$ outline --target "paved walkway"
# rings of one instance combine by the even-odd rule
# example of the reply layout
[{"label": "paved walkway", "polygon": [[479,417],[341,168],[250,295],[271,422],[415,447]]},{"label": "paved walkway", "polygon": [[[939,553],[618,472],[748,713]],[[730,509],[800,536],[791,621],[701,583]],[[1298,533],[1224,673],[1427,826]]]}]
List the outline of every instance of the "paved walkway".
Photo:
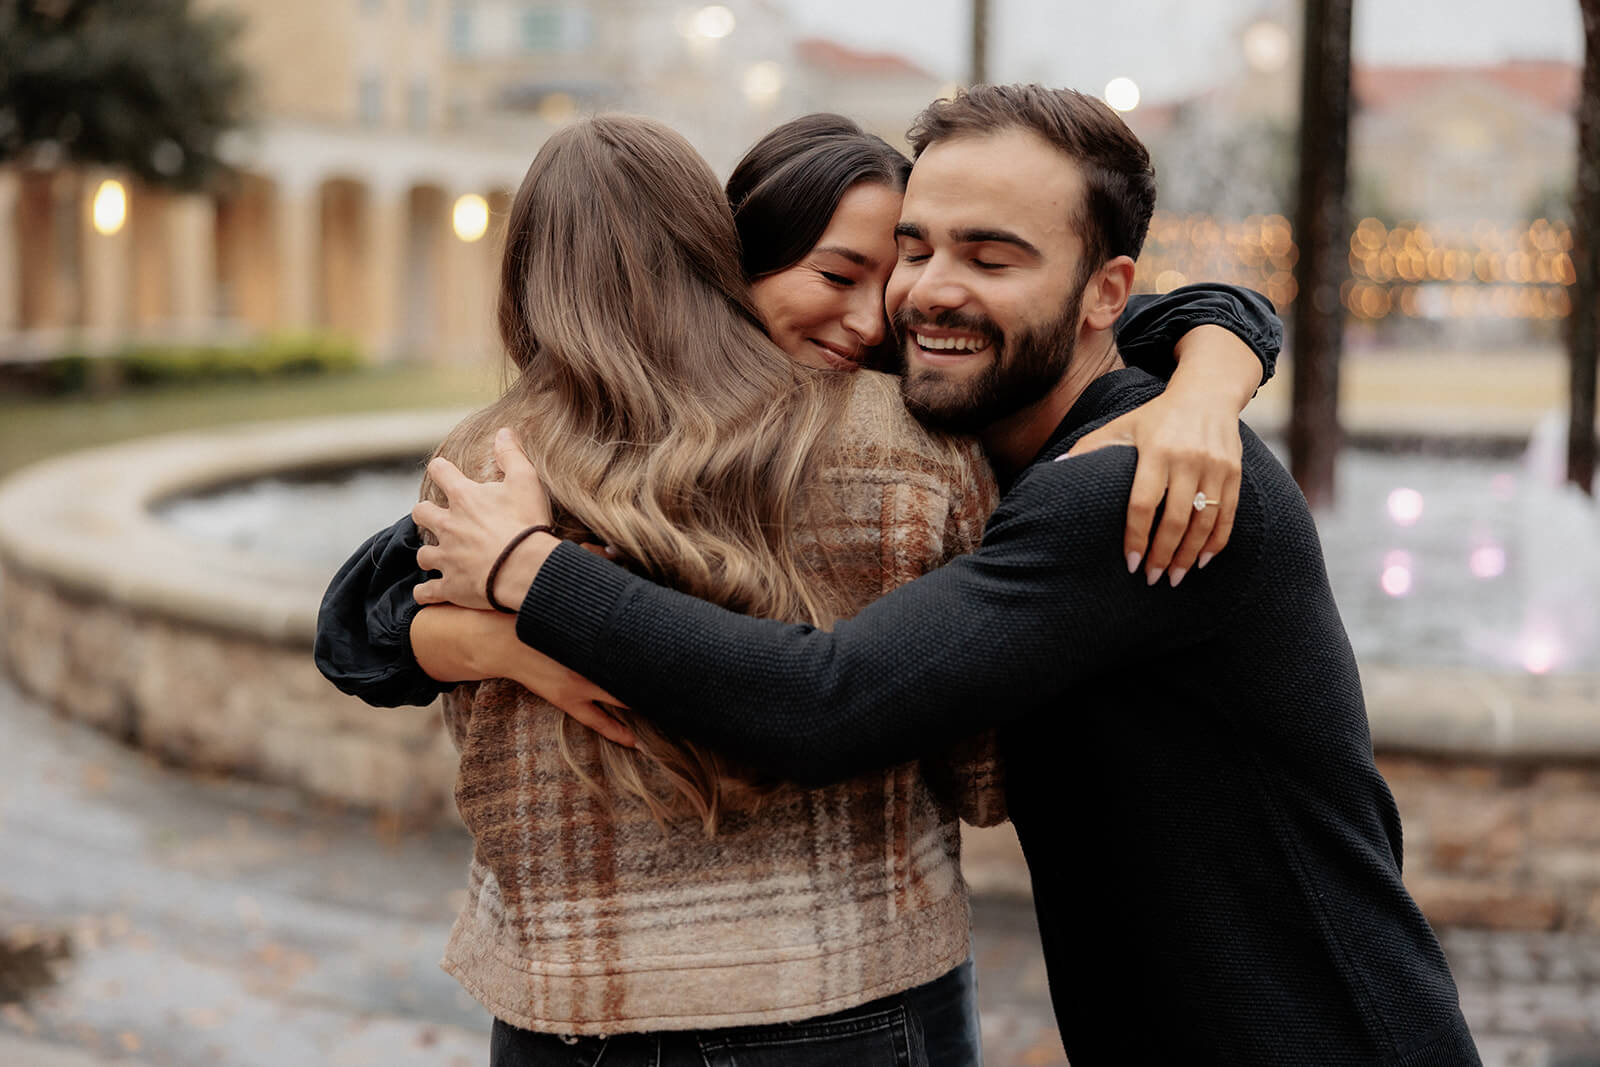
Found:
[{"label": "paved walkway", "polygon": [[[467,843],[454,829],[407,835],[378,820],[320,809],[283,789],[194,779],[50,713],[0,683],[0,930],[13,945],[33,939],[48,956],[51,935],[66,933],[73,954],[55,964],[56,984],[30,989],[22,1003],[3,1001],[28,975],[0,961],[0,1064],[18,1067],[200,1067],[360,1067],[465,1067],[485,1063],[487,1018],[435,965],[461,890]],[[1600,939],[1451,931],[1445,941],[1461,980],[1465,1006],[1491,1067],[1593,1067],[1600,1064]],[[975,915],[985,1043],[990,1067],[1047,1067],[1066,1063],[1056,1036],[1029,905],[997,890],[981,897]]]}]

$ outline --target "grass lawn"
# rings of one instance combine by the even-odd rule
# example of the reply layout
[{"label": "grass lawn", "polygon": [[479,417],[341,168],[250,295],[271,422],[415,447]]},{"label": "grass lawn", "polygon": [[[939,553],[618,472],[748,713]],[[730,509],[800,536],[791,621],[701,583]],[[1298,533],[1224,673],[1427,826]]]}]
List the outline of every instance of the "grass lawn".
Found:
[{"label": "grass lawn", "polygon": [[427,408],[466,407],[486,403],[499,393],[498,370],[489,364],[466,366],[406,366],[375,368],[354,373],[251,383],[226,383],[122,390],[106,396],[30,397],[0,394],[0,477],[35,461],[68,451],[159,433],[235,423],[318,415]]}]

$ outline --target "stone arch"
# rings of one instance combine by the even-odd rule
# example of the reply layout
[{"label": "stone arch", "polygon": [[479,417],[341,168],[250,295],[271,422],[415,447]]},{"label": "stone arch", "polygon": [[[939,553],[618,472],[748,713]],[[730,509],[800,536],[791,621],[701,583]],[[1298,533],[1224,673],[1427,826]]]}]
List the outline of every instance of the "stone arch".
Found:
[{"label": "stone arch", "polygon": [[369,207],[371,192],[366,183],[354,179],[334,177],[321,182],[317,196],[319,227],[316,260],[315,322],[318,326],[352,338],[362,338],[368,333],[371,302],[368,281],[371,250]]},{"label": "stone arch", "polygon": [[15,208],[19,266],[18,325],[24,331],[75,326],[81,317],[77,289],[77,267],[83,232],[76,195],[81,182],[77,174],[64,171],[22,169]]},{"label": "stone arch", "polygon": [[137,333],[161,330],[171,324],[173,317],[173,263],[169,244],[168,221],[169,195],[139,181],[128,182],[128,217],[130,268],[127,324]]},{"label": "stone arch", "polygon": [[445,260],[451,235],[449,218],[451,203],[444,189],[435,184],[415,184],[406,192],[404,204],[405,221],[404,242],[399,273],[402,297],[398,327],[398,350],[403,356],[432,358],[443,341],[445,327],[444,288]]},{"label": "stone arch", "polygon": [[274,328],[279,322],[279,291],[280,253],[274,221],[279,192],[274,181],[259,174],[243,173],[217,196],[213,235],[217,281],[216,316],[224,322],[262,331]]}]

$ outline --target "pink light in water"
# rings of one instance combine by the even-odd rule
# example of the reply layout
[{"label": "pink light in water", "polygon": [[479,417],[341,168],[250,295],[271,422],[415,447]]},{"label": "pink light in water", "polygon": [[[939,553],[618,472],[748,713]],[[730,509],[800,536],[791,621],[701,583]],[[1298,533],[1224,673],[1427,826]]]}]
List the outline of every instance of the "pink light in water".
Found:
[{"label": "pink light in water", "polygon": [[1472,574],[1479,579],[1488,580],[1500,577],[1505,572],[1507,561],[1505,550],[1499,544],[1487,542],[1474,547],[1469,557],[1469,568]]},{"label": "pink light in water", "polygon": [[1398,550],[1386,554],[1380,576],[1380,585],[1386,594],[1395,598],[1403,598],[1411,593],[1414,582],[1412,559],[1409,553]]},{"label": "pink light in water", "polygon": [[1524,639],[1522,650],[1522,664],[1528,672],[1541,675],[1548,673],[1556,664],[1560,656],[1560,645],[1553,635],[1545,634],[1533,634]]},{"label": "pink light in water", "polygon": [[1408,488],[1396,488],[1387,497],[1387,509],[1391,518],[1398,526],[1407,527],[1415,525],[1421,518],[1424,508],[1424,500],[1421,492]]}]

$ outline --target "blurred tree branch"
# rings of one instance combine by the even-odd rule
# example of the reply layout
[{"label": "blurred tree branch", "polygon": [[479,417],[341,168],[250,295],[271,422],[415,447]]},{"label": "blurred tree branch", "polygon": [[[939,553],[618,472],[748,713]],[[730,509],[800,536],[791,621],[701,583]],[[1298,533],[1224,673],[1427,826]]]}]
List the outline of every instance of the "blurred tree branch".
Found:
[{"label": "blurred tree branch", "polygon": [[0,0],[0,162],[23,161],[49,166],[71,162],[123,167],[151,183],[182,189],[202,188],[227,169],[218,148],[227,133],[246,124],[250,113],[250,75],[233,51],[244,22],[229,12],[196,12],[190,0]]}]

